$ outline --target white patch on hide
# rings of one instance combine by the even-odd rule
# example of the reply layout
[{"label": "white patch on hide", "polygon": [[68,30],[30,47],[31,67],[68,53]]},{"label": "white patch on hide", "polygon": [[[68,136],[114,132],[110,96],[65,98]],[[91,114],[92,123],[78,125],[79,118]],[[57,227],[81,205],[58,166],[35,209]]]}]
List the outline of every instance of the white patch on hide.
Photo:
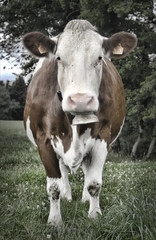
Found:
[{"label": "white patch on hide", "polygon": [[87,129],[84,134],[79,137],[78,133],[77,132],[77,126],[75,125],[71,125],[72,129],[73,135],[70,148],[69,149],[65,154],[64,152],[64,148],[62,142],[62,141],[57,135],[56,137],[57,141],[54,145],[54,139],[53,135],[52,138],[51,143],[53,147],[55,152],[61,157],[65,165],[69,167],[74,174],[79,167],[84,157],[91,149],[94,143],[95,139],[92,139],[90,135],[90,133],[91,129]]},{"label": "white patch on hide", "polygon": [[123,122],[117,135],[115,139],[111,142],[110,146],[115,142],[121,133],[125,120],[125,119],[124,117]]},{"label": "white patch on hide", "polygon": [[30,140],[34,145],[34,146],[38,147],[37,146],[33,136],[30,126],[30,119],[28,116],[26,123],[26,131],[27,135]]},{"label": "white patch on hide", "polygon": [[68,169],[63,162],[64,161],[60,158],[59,162],[60,172],[61,170],[62,181],[62,185],[63,189],[62,187],[61,197],[65,198],[69,201],[73,200],[72,199],[71,188],[69,183],[68,174]]}]

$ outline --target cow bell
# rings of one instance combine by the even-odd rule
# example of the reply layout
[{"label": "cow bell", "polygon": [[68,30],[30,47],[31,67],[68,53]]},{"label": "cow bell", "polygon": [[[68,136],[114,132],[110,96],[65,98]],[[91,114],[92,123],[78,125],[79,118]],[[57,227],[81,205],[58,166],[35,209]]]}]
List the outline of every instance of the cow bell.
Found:
[{"label": "cow bell", "polygon": [[92,123],[99,122],[98,118],[97,117],[94,113],[90,113],[88,114],[77,114],[74,118],[72,122],[73,125],[86,124]]}]

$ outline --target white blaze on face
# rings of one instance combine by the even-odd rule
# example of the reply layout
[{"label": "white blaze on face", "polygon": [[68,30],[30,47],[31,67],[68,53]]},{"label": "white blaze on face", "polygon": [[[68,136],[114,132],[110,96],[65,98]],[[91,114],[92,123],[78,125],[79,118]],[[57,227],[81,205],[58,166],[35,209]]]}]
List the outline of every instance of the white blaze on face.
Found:
[{"label": "white blaze on face", "polygon": [[56,59],[58,59],[58,80],[61,92],[62,92],[63,98],[62,106],[64,111],[71,111],[68,101],[69,97],[79,93],[84,94],[88,96],[93,97],[93,102],[90,111],[98,111],[98,102],[99,88],[101,80],[102,74],[102,63],[103,51],[102,49],[103,37],[91,30],[87,30],[83,32],[77,32],[75,33],[71,30],[66,30],[61,36],[58,43],[58,48],[56,54]]}]

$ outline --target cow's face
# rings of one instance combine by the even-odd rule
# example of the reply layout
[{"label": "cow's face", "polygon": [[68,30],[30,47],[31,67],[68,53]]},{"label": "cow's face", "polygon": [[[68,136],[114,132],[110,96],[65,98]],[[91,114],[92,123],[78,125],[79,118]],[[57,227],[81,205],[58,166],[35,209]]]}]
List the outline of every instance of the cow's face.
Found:
[{"label": "cow's face", "polygon": [[101,80],[102,74],[102,66],[103,62],[102,60],[104,56],[102,45],[103,43],[103,38],[95,32],[89,30],[85,32],[78,32],[74,33],[69,30],[63,33],[60,37],[58,43],[58,47],[56,53],[56,57],[58,64],[58,81],[62,95],[63,99],[62,103],[62,107],[65,112],[72,112],[74,115],[83,113],[84,114],[90,112],[97,112],[99,104],[98,102],[99,88]]},{"label": "cow's face", "polygon": [[102,78],[102,67],[105,62],[105,57],[121,58],[127,55],[136,45],[137,40],[134,35],[122,32],[113,35],[111,38],[107,39],[99,35],[91,24],[84,20],[74,20],[68,23],[63,33],[58,38],[50,39],[44,35],[37,32],[26,34],[23,41],[26,47],[34,54],[39,57],[49,57],[50,60],[51,53],[55,54],[54,57],[58,63],[58,84],[63,98],[62,107],[65,112],[69,112],[75,115],[93,115],[98,110],[99,104],[98,100],[100,83]]}]

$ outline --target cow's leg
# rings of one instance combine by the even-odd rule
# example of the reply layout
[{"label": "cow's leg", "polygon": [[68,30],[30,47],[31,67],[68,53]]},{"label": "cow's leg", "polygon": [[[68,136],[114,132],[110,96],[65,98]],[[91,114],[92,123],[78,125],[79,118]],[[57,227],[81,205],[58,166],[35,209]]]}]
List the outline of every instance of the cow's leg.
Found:
[{"label": "cow's leg", "polygon": [[62,220],[60,208],[60,199],[62,187],[62,179],[56,178],[51,178],[47,177],[47,191],[50,202],[50,211],[48,219],[48,223],[54,226],[58,226],[62,224]]},{"label": "cow's leg", "polygon": [[86,161],[85,159],[82,165],[82,167],[85,175],[84,188],[82,197],[82,201],[88,200],[88,197],[90,203],[89,212],[88,216],[92,218],[96,218],[97,217],[97,213],[101,214],[101,212],[99,202],[99,196],[102,184],[102,173],[104,164],[107,154],[107,148],[106,143],[103,139],[103,141],[99,140],[96,140],[93,148],[91,153],[91,157],[90,161]]},{"label": "cow's leg", "polygon": [[59,161],[56,156],[55,152],[54,152],[49,140],[45,141],[42,141],[42,144],[39,140],[37,144],[40,156],[46,171],[47,177],[47,191],[50,202],[50,211],[48,219],[48,223],[52,225],[57,226],[61,225],[62,221],[62,219],[60,209],[60,198],[62,194],[62,178],[59,166]]},{"label": "cow's leg", "polygon": [[66,198],[69,202],[70,201],[72,200],[71,188],[69,183],[68,174],[68,169],[63,162],[63,161],[61,158],[59,164],[60,168],[62,177],[63,185],[62,197]]},{"label": "cow's leg", "polygon": [[89,191],[88,193],[87,184],[87,172],[89,165],[90,167],[91,160],[90,155],[89,155],[85,157],[82,163],[82,167],[84,174],[84,185],[82,195],[82,202],[85,202],[90,200]]}]

